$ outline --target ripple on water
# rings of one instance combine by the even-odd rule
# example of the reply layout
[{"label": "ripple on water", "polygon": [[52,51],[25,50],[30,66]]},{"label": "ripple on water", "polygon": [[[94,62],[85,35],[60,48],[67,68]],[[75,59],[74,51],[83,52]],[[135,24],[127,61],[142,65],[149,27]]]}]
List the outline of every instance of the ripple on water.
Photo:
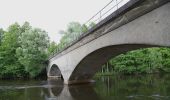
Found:
[{"label": "ripple on water", "polygon": [[0,86],[0,90],[11,90],[22,89],[35,88],[46,88],[55,87],[55,85],[35,85],[33,86]]},{"label": "ripple on water", "polygon": [[170,100],[170,96],[163,96],[159,94],[154,94],[150,96],[148,96],[148,97],[156,99],[164,99],[162,98],[168,99],[169,98]]},{"label": "ripple on water", "polygon": [[130,99],[134,98],[133,99],[142,97],[151,98],[157,100],[166,99],[170,99],[170,96],[163,96],[159,94],[154,94],[150,96],[140,95],[135,95],[125,96],[128,98],[132,98]]}]

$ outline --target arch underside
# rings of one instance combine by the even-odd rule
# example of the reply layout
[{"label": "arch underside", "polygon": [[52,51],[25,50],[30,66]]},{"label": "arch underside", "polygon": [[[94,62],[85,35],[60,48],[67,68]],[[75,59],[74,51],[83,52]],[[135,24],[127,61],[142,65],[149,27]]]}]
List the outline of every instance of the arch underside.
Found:
[{"label": "arch underside", "polygon": [[62,78],[62,76],[61,72],[59,68],[56,64],[53,64],[50,69],[48,77],[55,78]]},{"label": "arch underside", "polygon": [[99,69],[101,69],[102,65],[106,63],[109,60],[114,57],[127,52],[130,51],[143,48],[157,47],[161,47],[160,46],[154,45],[138,44],[125,44],[121,45],[117,45],[109,46],[96,50],[93,52],[89,54],[81,60],[79,64],[76,67],[72,73],[69,79],[70,84],[71,82],[76,83],[78,81],[83,81],[81,82],[85,81],[93,79],[92,78]]}]

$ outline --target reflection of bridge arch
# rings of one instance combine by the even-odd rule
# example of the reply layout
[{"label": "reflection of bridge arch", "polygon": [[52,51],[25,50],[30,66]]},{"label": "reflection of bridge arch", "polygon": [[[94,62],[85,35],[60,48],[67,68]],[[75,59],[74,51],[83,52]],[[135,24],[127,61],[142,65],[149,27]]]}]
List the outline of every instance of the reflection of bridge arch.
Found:
[{"label": "reflection of bridge arch", "polygon": [[62,90],[59,94],[59,92],[61,88],[59,87],[50,87],[46,90],[48,90],[48,92],[46,92],[46,100],[100,100],[94,89],[92,85],[88,85],[72,86],[68,86],[64,85],[62,88]]},{"label": "reflection of bridge arch", "polygon": [[55,80],[57,79],[51,79],[53,80],[48,80],[48,85],[49,85],[48,89],[44,89],[46,96],[46,100],[74,100],[70,94],[68,86],[64,86],[63,81],[61,79]]},{"label": "reflection of bridge arch", "polygon": [[57,100],[59,99],[55,99],[62,93],[64,86],[63,81],[60,79],[48,79],[47,82],[48,87],[44,89],[45,96],[46,100]]},{"label": "reflection of bridge arch", "polygon": [[[50,70],[53,64],[57,64],[59,67],[63,76],[65,84],[70,84],[84,82],[89,82],[92,78],[95,73],[101,66],[103,64],[112,57],[125,52],[141,48],[154,47],[161,46],[170,47],[170,14],[169,10],[170,8],[170,4],[168,0],[142,0],[136,5],[134,5],[128,9],[124,9],[128,7],[128,5],[120,9],[121,14],[116,17],[112,15],[108,17],[109,20],[106,19],[106,22],[103,21],[104,24],[99,24],[97,28],[87,35],[85,36],[76,43],[55,56],[49,59],[49,65],[47,70]],[[134,0],[130,0],[129,6]],[[125,11],[121,12],[123,10]]]}]

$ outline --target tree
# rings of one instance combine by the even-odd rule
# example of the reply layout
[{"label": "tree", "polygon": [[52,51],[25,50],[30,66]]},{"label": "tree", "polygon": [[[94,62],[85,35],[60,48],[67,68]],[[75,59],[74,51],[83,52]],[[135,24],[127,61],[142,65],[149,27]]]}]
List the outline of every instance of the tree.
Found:
[{"label": "tree", "polygon": [[21,33],[25,32],[26,31],[31,29],[32,28],[29,23],[30,22],[24,22],[24,23],[21,27]]},{"label": "tree", "polygon": [[25,71],[29,73],[30,77],[36,77],[45,67],[43,63],[46,60],[47,56],[47,49],[49,41],[49,38],[46,32],[40,29],[33,29],[31,28],[22,33],[20,37],[19,38],[20,47],[17,48],[16,52],[19,62],[24,66],[25,70]]},{"label": "tree", "polygon": [[3,39],[0,49],[0,63],[1,61],[0,66],[0,76],[2,77],[9,78],[18,77],[22,77],[22,73],[24,73],[22,65],[18,62],[18,58],[16,56],[15,51],[16,53],[16,48],[18,48],[19,47],[18,38],[21,33],[20,27],[18,23],[17,23],[10,25],[7,31],[7,32],[4,33]]},{"label": "tree", "polygon": [[93,22],[91,22],[88,27],[88,29],[89,29],[95,26],[96,24]]},{"label": "tree", "polygon": [[88,31],[88,28],[84,23],[81,27],[81,32],[84,33]]},{"label": "tree", "polygon": [[[49,38],[46,32],[40,29],[33,29],[28,22],[26,22],[21,26],[17,23],[15,23],[9,26],[8,30],[4,32],[1,29],[0,33],[2,33],[3,32],[3,37],[2,42],[0,48],[0,78],[17,78],[34,77],[40,74],[41,70],[44,69],[44,63],[47,57],[47,49],[49,42]],[[1,37],[2,35],[2,34],[0,34]]]},{"label": "tree", "polygon": [[82,28],[80,23],[76,22],[70,22],[67,27],[67,33],[70,34],[75,33],[76,34],[80,34],[82,32]]},{"label": "tree", "polygon": [[2,28],[0,30],[0,46],[3,38],[3,36],[4,32]]},{"label": "tree", "polygon": [[54,41],[50,43],[48,49],[48,55],[50,55],[56,52],[57,46],[57,45]]},{"label": "tree", "polygon": [[72,42],[80,37],[80,35],[88,31],[88,29],[94,26],[96,24],[94,23],[90,23],[90,26],[88,26],[84,24],[82,25],[78,22],[70,22],[68,25],[66,30],[63,30],[59,31],[59,34],[63,35],[60,41],[60,42],[57,47],[57,50],[61,50],[67,46]]}]

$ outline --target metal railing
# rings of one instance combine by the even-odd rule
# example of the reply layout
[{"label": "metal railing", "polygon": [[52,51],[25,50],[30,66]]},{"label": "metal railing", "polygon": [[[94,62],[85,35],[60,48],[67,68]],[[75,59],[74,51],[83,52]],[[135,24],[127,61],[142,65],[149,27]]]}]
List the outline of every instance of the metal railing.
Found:
[{"label": "metal railing", "polygon": [[[93,23],[97,24],[107,17],[108,16],[117,10],[122,6],[128,2],[130,0],[112,0],[107,4],[98,12],[83,24],[84,25],[88,26],[91,24],[89,23]],[[73,44],[73,42],[77,41],[80,37],[82,37],[83,34],[86,34],[82,32],[82,33],[79,34],[72,37],[71,41],[68,42],[70,43],[60,43],[57,48],[52,54],[50,57],[51,58],[56,54],[60,53],[61,52],[68,47]]]},{"label": "metal railing", "polygon": [[[97,24],[98,23],[112,13],[121,7],[123,4],[120,3],[123,3],[123,1],[130,1],[128,0],[112,0],[98,12],[88,20],[88,21],[84,24],[87,25],[91,22],[93,22]],[[127,2],[124,2],[125,3]]]}]

